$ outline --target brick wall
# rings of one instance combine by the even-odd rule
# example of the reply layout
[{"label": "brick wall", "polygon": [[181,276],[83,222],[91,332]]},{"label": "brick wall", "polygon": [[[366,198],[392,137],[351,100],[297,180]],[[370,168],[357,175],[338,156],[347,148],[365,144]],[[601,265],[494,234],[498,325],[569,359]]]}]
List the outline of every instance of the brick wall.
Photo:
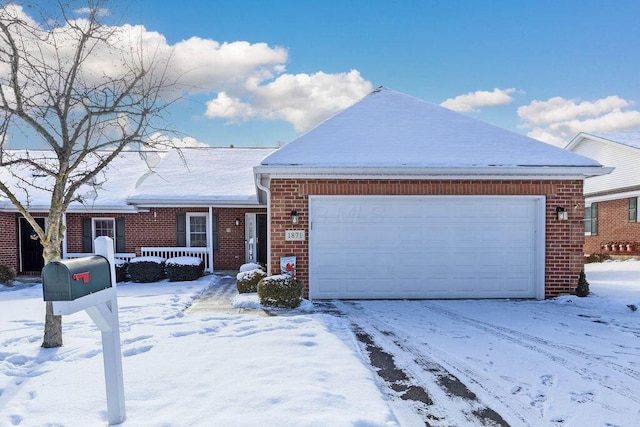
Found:
[{"label": "brick wall", "polygon": [[[409,180],[324,180],[274,179],[271,183],[271,274],[279,274],[279,257],[296,255],[297,259],[297,275],[305,283],[305,295],[308,296],[308,268],[309,264],[308,241],[300,242],[284,241],[285,228],[290,228],[290,210],[297,210],[299,221],[297,229],[308,230],[308,195],[542,195],[546,196],[546,210],[545,297],[549,298],[560,294],[573,293],[583,264],[583,252],[584,234],[583,230],[584,200],[582,193],[583,181],[541,181],[507,180],[503,181]],[[569,211],[569,221],[558,221],[555,209],[559,205]]]},{"label": "brick wall", "polygon": [[[176,246],[176,218],[178,213],[208,212],[208,208],[204,208],[153,208],[148,212],[129,214],[81,214],[71,213],[67,215],[67,246],[68,252],[82,252],[82,218],[101,217],[125,217],[125,251],[140,255],[141,247],[151,247]],[[267,209],[225,208],[214,208],[213,213],[218,214],[219,228],[219,249],[214,255],[214,270],[237,270],[245,261],[245,213],[265,213]],[[236,227],[235,222],[236,218],[239,219],[240,224]]]},{"label": "brick wall", "polygon": [[17,215],[14,213],[0,213],[0,264],[6,265],[12,267],[17,273],[19,269],[19,264],[17,219]]},{"label": "brick wall", "polygon": [[624,243],[631,242],[636,243],[632,252],[624,252],[627,254],[636,254],[640,253],[640,223],[636,222],[628,222],[628,198],[614,200],[601,202],[598,203],[598,234],[585,237],[584,254],[605,253],[614,254],[623,252],[614,252],[603,247],[606,243]]}]

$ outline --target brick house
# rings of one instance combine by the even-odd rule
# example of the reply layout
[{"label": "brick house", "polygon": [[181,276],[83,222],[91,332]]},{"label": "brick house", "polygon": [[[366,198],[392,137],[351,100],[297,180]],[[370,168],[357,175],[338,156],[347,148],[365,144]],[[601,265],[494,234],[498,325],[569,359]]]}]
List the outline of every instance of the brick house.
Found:
[{"label": "brick house", "polygon": [[[245,262],[266,262],[266,206],[258,202],[252,168],[275,149],[219,148],[189,148],[163,153],[145,152],[126,152],[119,156],[93,185],[83,187],[78,193],[84,201],[72,203],[65,216],[66,234],[63,244],[63,257],[70,258],[93,252],[92,243],[96,236],[107,235],[114,238],[117,257],[124,259],[142,255],[157,255],[165,257],[187,255],[198,256],[204,260],[206,271],[236,269]],[[31,238],[32,228],[7,199],[0,198],[0,263],[12,266],[21,274],[39,274],[43,265],[41,244]],[[29,194],[31,211],[42,225],[46,225],[49,193],[32,189]],[[9,182],[13,179],[5,169],[0,179]],[[32,155],[51,155],[46,152],[31,151]],[[27,176],[28,179],[45,180],[45,177]]]},{"label": "brick house", "polygon": [[611,174],[586,179],[584,185],[585,207],[585,238],[584,253],[588,255],[593,254],[636,255],[640,254],[640,224],[638,216],[638,199],[640,192],[640,132],[620,132],[618,133],[602,133],[596,134],[580,133],[570,141],[566,148],[569,151],[593,158],[604,165],[615,168]]},{"label": "brick house", "polygon": [[268,254],[270,274],[280,273],[280,257],[296,256],[296,274],[306,285],[305,293],[312,299],[335,298],[546,298],[574,292],[583,263],[584,178],[610,173],[596,161],[381,87],[368,96],[262,160],[255,169],[260,201],[267,204],[269,241]]}]

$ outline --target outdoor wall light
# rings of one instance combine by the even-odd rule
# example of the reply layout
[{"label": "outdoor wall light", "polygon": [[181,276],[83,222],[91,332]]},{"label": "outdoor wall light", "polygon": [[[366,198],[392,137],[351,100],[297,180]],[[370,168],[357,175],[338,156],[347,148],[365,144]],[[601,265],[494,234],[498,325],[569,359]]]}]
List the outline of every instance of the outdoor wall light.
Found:
[{"label": "outdoor wall light", "polygon": [[291,221],[293,225],[298,224],[298,214],[296,210],[292,210],[291,213]]},{"label": "outdoor wall light", "polygon": [[240,219],[236,218],[235,221],[235,225],[238,226],[240,225]]},{"label": "outdoor wall light", "polygon": [[568,220],[568,214],[563,207],[556,207],[556,211],[558,220],[561,221]]}]

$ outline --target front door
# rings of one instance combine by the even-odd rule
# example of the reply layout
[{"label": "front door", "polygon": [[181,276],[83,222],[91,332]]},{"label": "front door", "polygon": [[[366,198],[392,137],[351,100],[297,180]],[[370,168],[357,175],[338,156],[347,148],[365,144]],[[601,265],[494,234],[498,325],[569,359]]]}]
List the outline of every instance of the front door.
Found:
[{"label": "front door", "polygon": [[248,263],[258,263],[265,266],[267,259],[267,214],[246,213],[245,216],[245,225],[246,257],[245,261]]},{"label": "front door", "polygon": [[[44,266],[43,251],[43,247],[38,239],[33,228],[25,218],[20,218],[19,223],[20,245],[20,269],[22,273],[36,272],[40,272]],[[45,218],[35,218],[36,221],[40,227],[45,228]]]}]

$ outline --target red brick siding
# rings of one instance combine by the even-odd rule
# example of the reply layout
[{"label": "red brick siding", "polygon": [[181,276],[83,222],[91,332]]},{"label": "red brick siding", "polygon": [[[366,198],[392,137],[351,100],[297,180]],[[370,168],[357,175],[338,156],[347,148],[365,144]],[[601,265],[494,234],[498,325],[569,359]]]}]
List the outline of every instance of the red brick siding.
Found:
[{"label": "red brick siding", "polygon": [[0,264],[6,265],[12,267],[17,272],[19,271],[18,234],[17,226],[18,222],[16,213],[0,213]]},{"label": "red brick siding", "polygon": [[[208,208],[204,208],[152,208],[149,212],[130,214],[115,213],[111,214],[67,214],[67,252],[82,252],[82,218],[90,217],[125,217],[125,251],[140,255],[141,247],[153,247],[176,246],[176,217],[178,213],[208,212]],[[237,208],[214,208],[213,213],[218,214],[219,228],[219,249],[214,255],[214,270],[236,270],[245,262],[245,230],[244,225],[245,213],[266,213],[265,209],[257,208],[253,209]],[[241,223],[236,227],[235,222],[236,217]]]},{"label": "red brick siding", "polygon": [[[546,238],[545,297],[550,298],[562,294],[573,293],[583,264],[583,251],[584,236],[583,229],[584,199],[582,194],[583,184],[581,180],[569,181],[532,181],[518,180],[474,181],[445,180],[439,181],[415,180],[327,180],[275,179],[271,181],[271,274],[279,273],[279,257],[296,255],[297,259],[297,275],[305,284],[305,295],[308,296],[308,239],[303,242],[287,242],[284,238],[285,229],[291,228],[290,219],[291,210],[298,210],[299,224],[294,228],[308,230],[308,195],[541,195],[546,196]],[[555,210],[558,205],[569,210],[569,221],[558,221]]]},{"label": "red brick siding", "polygon": [[624,243],[631,242],[636,243],[633,250],[630,254],[636,254],[640,253],[640,223],[636,222],[628,222],[628,198],[598,202],[598,234],[585,237],[584,254],[604,253],[615,254],[620,252],[616,252],[608,251],[603,247],[605,243]]}]

